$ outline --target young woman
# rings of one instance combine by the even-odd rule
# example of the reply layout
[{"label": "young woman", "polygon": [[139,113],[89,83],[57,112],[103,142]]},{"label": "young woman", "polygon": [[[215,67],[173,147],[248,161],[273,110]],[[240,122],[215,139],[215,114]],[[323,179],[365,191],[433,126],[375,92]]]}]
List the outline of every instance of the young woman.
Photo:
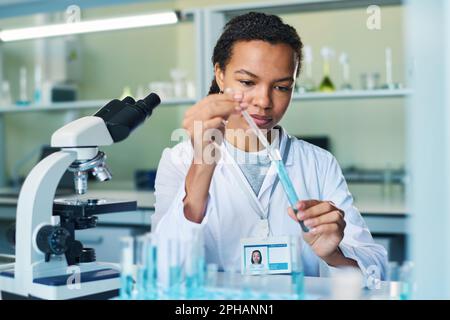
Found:
[{"label": "young woman", "polygon": [[[155,189],[156,198],[154,224],[158,224],[156,232],[162,237],[185,237],[195,231],[204,234],[207,262],[218,264],[223,269],[231,267],[239,269],[241,260],[240,239],[256,236],[302,236],[303,243],[301,253],[305,275],[314,276],[326,275],[334,267],[349,266],[358,267],[363,271],[375,267],[383,278],[387,257],[385,249],[375,243],[359,212],[355,207],[338,163],[330,153],[306,142],[291,137],[278,125],[290,103],[295,81],[301,68],[302,54],[302,43],[295,29],[285,24],[276,16],[253,12],[233,18],[226,26],[215,47],[212,60],[215,76],[208,96],[187,110],[182,124],[192,138],[164,151],[158,168]],[[250,142],[255,141],[241,112],[245,108],[259,127],[266,132],[271,145],[280,148],[289,175],[300,198],[295,211],[290,207],[281,184],[277,182],[276,170],[268,159],[267,152],[261,144]],[[303,222],[311,231],[303,233],[298,221]],[[205,161],[205,154],[211,154],[216,161]],[[204,132],[215,129],[214,139]],[[221,140],[218,133],[223,133],[225,138]]]}]

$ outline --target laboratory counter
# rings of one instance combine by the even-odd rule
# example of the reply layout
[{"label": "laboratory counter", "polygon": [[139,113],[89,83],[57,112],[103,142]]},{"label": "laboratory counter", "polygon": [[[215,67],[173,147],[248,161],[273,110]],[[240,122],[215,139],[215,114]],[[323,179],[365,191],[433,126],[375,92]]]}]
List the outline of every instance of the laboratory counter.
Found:
[{"label": "laboratory counter", "polygon": [[[138,212],[123,212],[108,214],[104,214],[99,217],[97,228],[84,231],[80,233],[80,240],[84,243],[98,248],[97,252],[105,259],[113,258],[114,250],[108,248],[102,253],[103,247],[110,240],[119,245],[118,239],[123,236],[136,235],[150,231],[151,216],[154,211],[155,197],[153,191],[133,191],[133,182],[116,182],[112,183],[91,183],[87,194],[82,196],[72,195],[55,197],[64,199],[97,198],[120,200],[137,200]],[[403,261],[405,253],[408,214],[406,210],[401,190],[394,190],[387,198],[381,185],[357,184],[349,186],[355,200],[355,205],[361,212],[376,241],[386,248],[392,260]],[[11,247],[7,242],[5,235],[15,219],[17,202],[18,198],[13,189],[3,188],[0,192],[0,253],[13,253]],[[115,255],[113,261],[118,261]]]},{"label": "laboratory counter", "polygon": [[[362,288],[358,296],[358,290],[353,293],[349,290],[356,289],[344,284],[345,292],[341,292],[338,287],[340,284],[335,278],[327,277],[304,277],[304,285],[305,299],[310,300],[339,298],[337,299],[359,299],[374,300],[395,300],[400,298],[400,282],[395,282],[381,281],[374,285],[371,285],[372,289],[366,287]],[[253,299],[261,299],[260,293],[269,292],[271,297],[276,299],[278,294],[278,299],[284,298],[289,299],[292,279],[290,275],[266,275],[266,281],[261,281],[261,276],[247,276],[249,279],[248,287],[254,292]],[[235,288],[239,286],[241,290],[246,280],[244,275],[237,274],[232,279],[225,273],[219,271],[217,279],[217,284],[219,288],[230,286]],[[241,299],[238,296],[233,299]],[[355,296],[350,297],[352,294]]]}]

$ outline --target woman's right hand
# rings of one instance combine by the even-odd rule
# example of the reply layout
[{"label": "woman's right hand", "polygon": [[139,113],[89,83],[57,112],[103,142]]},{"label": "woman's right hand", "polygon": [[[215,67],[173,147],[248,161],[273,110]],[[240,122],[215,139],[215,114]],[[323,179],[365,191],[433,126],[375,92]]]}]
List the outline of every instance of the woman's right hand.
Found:
[{"label": "woman's right hand", "polygon": [[[243,102],[243,93],[234,93],[228,89],[224,94],[212,94],[203,99],[186,111],[183,123],[183,127],[190,135],[194,151],[194,159],[188,171],[185,182],[185,189],[186,195],[183,200],[185,217],[189,220],[196,223],[201,223],[205,215],[209,189],[217,158],[214,157],[220,155],[212,143],[212,137],[205,133],[207,130],[216,129],[216,133],[223,135],[214,141],[219,144],[223,139],[225,123],[231,114],[240,112],[247,107]],[[205,156],[211,155],[204,150],[209,145],[212,147],[213,157],[211,164]]]},{"label": "woman's right hand", "polygon": [[230,115],[239,113],[246,108],[246,104],[242,104],[243,94],[239,92],[234,92],[231,90],[227,90],[222,94],[213,94],[206,97],[193,106],[188,109],[185,113],[183,121],[183,128],[187,131],[190,136],[192,145],[194,149],[194,159],[200,161],[204,161],[204,151],[207,146],[211,144],[213,139],[219,144],[222,143],[226,121]]}]

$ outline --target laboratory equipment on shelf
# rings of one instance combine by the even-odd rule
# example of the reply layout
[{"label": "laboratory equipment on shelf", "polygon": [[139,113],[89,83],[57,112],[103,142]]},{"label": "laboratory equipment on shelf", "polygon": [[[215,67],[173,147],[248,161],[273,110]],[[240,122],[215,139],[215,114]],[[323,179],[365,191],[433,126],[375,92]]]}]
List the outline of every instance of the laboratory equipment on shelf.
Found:
[{"label": "laboratory equipment on shelf", "polygon": [[26,67],[21,67],[19,73],[19,98],[16,103],[19,106],[25,106],[30,104],[30,100],[28,98],[28,92],[27,75],[27,71]]},{"label": "laboratory equipment on shelf", "polygon": [[[266,137],[263,133],[257,126],[251,117],[245,109],[241,112],[243,116],[258,139],[264,147],[268,150],[268,154],[271,160],[275,165],[279,180],[281,183],[285,192],[292,209],[297,213],[297,203],[299,199],[291,180],[288,175],[279,150],[277,147],[270,146],[269,142],[268,142]],[[310,230],[304,225],[303,221],[299,221],[301,227],[304,233]]]},{"label": "laboratory equipment on shelf", "polygon": [[[120,274],[119,267],[110,263],[96,262],[95,251],[91,248],[85,248],[81,242],[75,239],[75,231],[96,227],[97,215],[112,212],[136,210],[136,201],[116,201],[105,199],[93,199],[83,196],[87,191],[87,178],[89,172],[100,181],[107,181],[112,177],[105,163],[106,155],[99,150],[99,146],[105,146],[122,141],[151,115],[153,110],[160,102],[159,96],[152,93],[142,100],[136,101],[130,97],[120,100],[113,100],[91,116],[87,116],[74,121],[57,130],[52,136],[51,145],[62,149],[46,157],[33,168],[25,180],[19,195],[16,219],[16,246],[14,268],[0,272],[0,288],[3,299],[20,297],[46,299],[99,298],[110,298],[117,295],[120,287]],[[74,173],[75,190],[79,196],[71,199],[54,199],[57,186],[67,168]],[[73,285],[80,285],[78,290],[73,290]]]},{"label": "laboratory equipment on shelf", "polygon": [[305,78],[300,81],[298,87],[297,91],[300,93],[311,92],[316,91],[316,88],[317,89],[312,76],[312,71],[313,55],[311,46],[306,45],[303,50],[304,52]]},{"label": "laboratory equipment on shelf", "polygon": [[12,104],[11,92],[10,87],[10,83],[7,81],[5,80],[0,83],[1,84],[0,89],[0,107],[9,106]]},{"label": "laboratory equipment on shelf", "polygon": [[379,80],[380,76],[379,73],[375,72],[369,72],[361,74],[361,86],[363,90],[374,90],[379,89]]},{"label": "laboratory equipment on shelf", "polygon": [[393,78],[393,71],[392,54],[392,50],[390,47],[386,47],[385,50],[385,66],[386,78],[385,83],[380,87],[383,89],[391,89],[389,90],[397,89],[401,89],[402,85],[399,83],[394,83]]},{"label": "laboratory equipment on shelf", "polygon": [[339,57],[339,61],[341,66],[342,76],[342,80],[343,82],[341,86],[341,90],[352,90],[352,86],[350,82],[350,73],[349,58],[347,53],[343,52]]},{"label": "laboratory equipment on shelf", "polygon": [[330,74],[330,66],[331,60],[334,56],[334,52],[331,48],[327,47],[323,47],[321,50],[321,54],[323,62],[323,78],[321,82],[319,87],[319,91],[324,92],[333,92],[335,91],[335,87],[331,79]]},{"label": "laboratory equipment on shelf", "polygon": [[42,83],[42,69],[40,65],[36,65],[35,67],[34,74],[34,87],[33,100],[34,104],[38,104],[42,103],[42,90],[43,92]]}]

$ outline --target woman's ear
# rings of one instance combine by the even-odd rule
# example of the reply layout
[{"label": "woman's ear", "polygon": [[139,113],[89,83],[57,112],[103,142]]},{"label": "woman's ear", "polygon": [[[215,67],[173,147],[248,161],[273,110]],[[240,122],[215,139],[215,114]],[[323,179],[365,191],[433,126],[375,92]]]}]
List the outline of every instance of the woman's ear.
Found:
[{"label": "woman's ear", "polygon": [[224,73],[221,68],[220,69],[219,63],[215,63],[214,67],[214,71],[216,82],[218,86],[223,93],[224,90]]}]

